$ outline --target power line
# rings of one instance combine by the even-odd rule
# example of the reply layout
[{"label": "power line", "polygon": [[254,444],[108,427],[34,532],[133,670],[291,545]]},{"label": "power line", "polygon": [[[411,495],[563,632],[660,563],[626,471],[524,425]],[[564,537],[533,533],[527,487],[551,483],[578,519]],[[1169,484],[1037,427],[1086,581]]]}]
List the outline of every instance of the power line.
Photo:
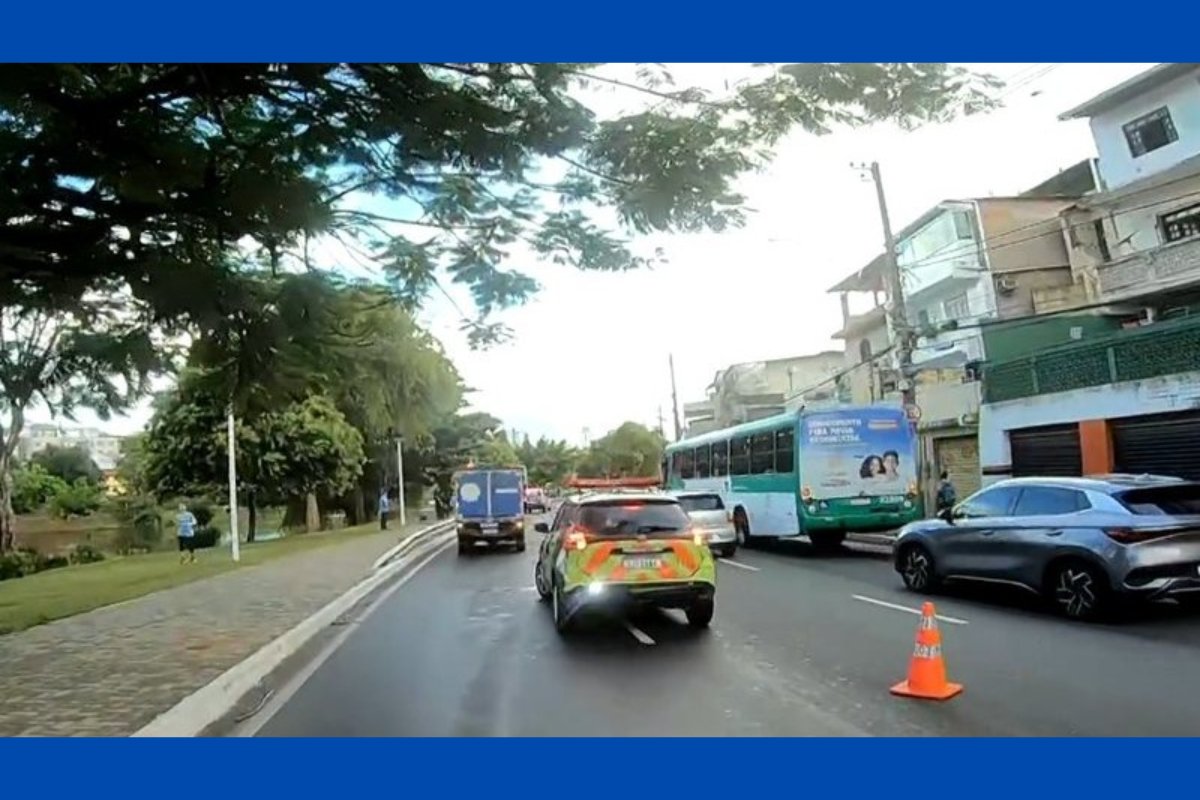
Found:
[{"label": "power line", "polygon": [[[1050,230],[1030,236],[1008,241],[987,245],[985,249],[990,252],[1022,244],[1051,236],[1062,236],[1065,232],[1084,228],[1095,223],[1095,219],[1063,226],[1061,220],[1059,225]],[[1173,202],[1200,196],[1200,190],[1195,190],[1138,205],[1121,208],[1117,213],[1121,214],[1153,208]],[[969,253],[965,249],[958,253],[918,261],[901,267],[902,272],[910,272],[918,268],[957,261]],[[1176,178],[1164,183],[1131,192],[1127,196],[1132,197],[1165,188],[1200,177],[1199,172]],[[1054,220],[1046,219],[1013,228],[992,238],[1001,238],[1039,227],[1050,225]]]}]

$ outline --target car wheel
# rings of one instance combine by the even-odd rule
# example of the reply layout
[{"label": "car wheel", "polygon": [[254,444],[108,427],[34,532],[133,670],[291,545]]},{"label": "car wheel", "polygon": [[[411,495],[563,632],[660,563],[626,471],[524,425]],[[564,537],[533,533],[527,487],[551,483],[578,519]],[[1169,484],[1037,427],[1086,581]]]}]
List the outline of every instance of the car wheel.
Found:
[{"label": "car wheel", "polygon": [[737,551],[737,545],[729,545],[721,552],[721,557],[726,558],[733,558]]},{"label": "car wheel", "polygon": [[550,599],[551,595],[551,591],[546,587],[544,579],[542,576],[543,571],[540,560],[535,566],[534,579],[535,577],[535,587],[541,601],[546,601]]},{"label": "car wheel", "polygon": [[748,519],[741,510],[735,512],[733,520],[737,544],[739,546],[746,547],[750,547],[750,535]]},{"label": "car wheel", "polygon": [[901,568],[900,573],[904,584],[907,589],[914,592],[925,593],[933,591],[937,586],[939,582],[933,558],[926,547],[919,544],[911,544],[905,546],[901,554],[900,562]]},{"label": "car wheel", "polygon": [[525,552],[526,548],[526,543],[523,536],[516,540],[515,545],[515,549],[517,553]]},{"label": "car wheel", "polygon": [[458,544],[458,555],[468,555],[474,547],[469,543],[459,539]]},{"label": "car wheel", "polygon": [[713,617],[714,611],[714,602],[712,598],[701,600],[697,600],[684,611],[686,615],[689,626],[696,628],[704,628],[708,627]]},{"label": "car wheel", "polygon": [[553,590],[552,595],[552,612],[554,623],[556,630],[559,634],[564,634],[568,631],[569,625],[569,619],[566,612],[563,594],[561,587],[556,585]]},{"label": "car wheel", "polygon": [[1103,577],[1098,570],[1082,561],[1071,561],[1058,564],[1051,568],[1047,583],[1047,591],[1049,598],[1060,612],[1070,619],[1081,620],[1093,620],[1101,616],[1107,607],[1107,592]]}]

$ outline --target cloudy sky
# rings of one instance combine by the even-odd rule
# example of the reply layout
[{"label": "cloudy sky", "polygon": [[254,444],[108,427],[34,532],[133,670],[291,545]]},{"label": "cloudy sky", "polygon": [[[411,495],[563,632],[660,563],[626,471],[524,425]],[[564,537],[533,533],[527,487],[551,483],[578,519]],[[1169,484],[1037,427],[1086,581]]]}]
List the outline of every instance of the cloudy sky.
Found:
[{"label": "cloudy sky", "polygon": [[[850,164],[875,160],[881,164],[894,226],[898,229],[941,199],[1017,194],[1095,152],[1085,121],[1059,122],[1056,115],[1152,64],[988,64],[971,66],[1006,79],[1005,108],[991,114],[905,133],[891,126],[842,131],[822,138],[798,134],[783,143],[771,168],[745,179],[744,190],[755,212],[746,228],[728,233],[665,237],[649,243],[663,246],[669,263],[652,271],[611,275],[578,273],[570,268],[539,264],[529,270],[545,287],[531,303],[501,315],[516,333],[512,343],[472,353],[459,330],[460,315],[445,298],[431,301],[422,318],[443,343],[475,393],[472,404],[503,419],[509,429],[581,442],[586,428],[594,438],[628,419],[656,426],[660,406],[670,428],[669,353],[674,355],[680,402],[701,399],[714,373],[728,364],[840,349],[829,337],[841,325],[838,299],[825,291],[845,275],[858,270],[883,248],[874,190]],[[708,84],[731,71],[727,65],[671,65],[677,85]],[[148,414],[143,406],[127,417],[101,424],[115,433],[129,433],[144,425]],[[619,109],[640,101],[617,91],[601,101]],[[80,424],[95,424],[94,417],[81,413]],[[46,421],[49,415],[35,411],[34,421]]]}]

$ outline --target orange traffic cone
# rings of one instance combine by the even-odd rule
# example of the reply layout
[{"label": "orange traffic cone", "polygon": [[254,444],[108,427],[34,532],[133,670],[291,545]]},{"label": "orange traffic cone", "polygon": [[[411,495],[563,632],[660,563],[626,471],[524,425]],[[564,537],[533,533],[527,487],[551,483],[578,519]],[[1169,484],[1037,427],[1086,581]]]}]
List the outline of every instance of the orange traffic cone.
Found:
[{"label": "orange traffic cone", "polygon": [[941,650],[941,640],[933,603],[925,602],[922,608],[921,620],[916,635],[915,647],[911,658],[907,679],[890,688],[891,693],[900,696],[923,699],[947,700],[964,691],[962,685],[948,682],[945,665]]}]

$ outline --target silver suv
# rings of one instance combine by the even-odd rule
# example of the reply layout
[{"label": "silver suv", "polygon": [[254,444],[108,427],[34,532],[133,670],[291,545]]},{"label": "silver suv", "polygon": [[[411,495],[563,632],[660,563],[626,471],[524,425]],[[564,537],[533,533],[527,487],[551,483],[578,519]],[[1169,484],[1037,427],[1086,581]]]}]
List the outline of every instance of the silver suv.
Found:
[{"label": "silver suv", "polygon": [[1099,616],[1120,598],[1173,599],[1186,604],[1200,600],[1200,484],[1162,476],[1111,475],[1091,478],[1017,478],[998,482],[970,496],[938,518],[912,523],[901,529],[894,545],[894,566],[910,591],[931,592],[943,581],[980,581],[1014,585],[1044,595],[1070,618],[1083,619]]}]

